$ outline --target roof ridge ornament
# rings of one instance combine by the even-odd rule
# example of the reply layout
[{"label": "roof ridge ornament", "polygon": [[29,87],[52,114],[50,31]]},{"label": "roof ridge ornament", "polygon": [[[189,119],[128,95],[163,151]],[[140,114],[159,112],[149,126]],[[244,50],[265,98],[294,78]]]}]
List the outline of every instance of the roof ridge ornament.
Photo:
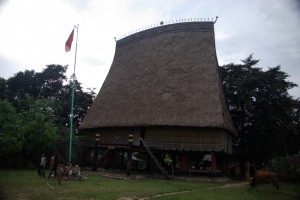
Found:
[{"label": "roof ridge ornament", "polygon": [[192,22],[213,22],[215,24],[217,21],[218,17],[217,15],[215,21],[213,21],[213,18],[187,18],[177,19],[166,21],[162,20],[158,23],[152,24],[147,26],[143,28],[136,29],[124,34],[123,36],[117,37],[116,37],[115,41],[121,40],[122,39],[133,34],[149,29],[154,28],[161,26],[175,24],[179,23]]},{"label": "roof ridge ornament", "polygon": [[216,16],[216,20],[215,18],[214,24],[217,22],[218,16]]}]

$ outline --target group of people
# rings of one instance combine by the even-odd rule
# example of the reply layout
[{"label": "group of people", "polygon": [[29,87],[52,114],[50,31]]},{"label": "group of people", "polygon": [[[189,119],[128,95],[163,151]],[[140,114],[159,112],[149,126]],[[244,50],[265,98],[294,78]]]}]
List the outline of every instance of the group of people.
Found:
[{"label": "group of people", "polygon": [[[77,164],[73,165],[72,163],[67,163],[62,159],[60,155],[52,155],[50,159],[50,168],[49,170],[48,179],[52,177],[57,177],[58,179],[58,184],[61,184],[61,180],[64,178],[81,178],[80,169],[79,165]],[[39,166],[39,175],[45,177],[45,169],[47,162],[45,155],[42,155]]]}]

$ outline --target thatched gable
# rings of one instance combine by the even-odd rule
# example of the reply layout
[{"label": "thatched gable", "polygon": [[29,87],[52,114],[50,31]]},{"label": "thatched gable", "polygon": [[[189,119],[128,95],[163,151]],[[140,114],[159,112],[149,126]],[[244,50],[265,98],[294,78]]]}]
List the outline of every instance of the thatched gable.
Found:
[{"label": "thatched gable", "polygon": [[199,127],[208,127],[224,129],[234,133],[234,128],[226,104],[220,80],[215,45],[214,30],[214,26],[213,22],[187,22],[162,26],[142,31],[117,41],[114,59],[109,72],[97,97],[81,124],[80,129],[88,130],[109,127],[166,126]]}]

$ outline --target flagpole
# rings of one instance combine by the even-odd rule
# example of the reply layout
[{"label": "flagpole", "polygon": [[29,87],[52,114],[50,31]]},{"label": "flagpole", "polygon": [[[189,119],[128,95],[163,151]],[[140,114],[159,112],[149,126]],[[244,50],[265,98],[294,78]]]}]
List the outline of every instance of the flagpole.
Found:
[{"label": "flagpole", "polygon": [[76,79],[75,73],[76,65],[77,49],[78,33],[79,23],[76,28],[76,25],[75,27],[77,32],[76,37],[76,42],[75,53],[74,68],[74,72],[72,76],[72,91],[71,106],[70,123],[70,133],[69,150],[69,162],[73,161],[72,160],[72,144],[73,128],[74,111],[74,95],[75,87],[74,89],[75,81],[75,77]]}]

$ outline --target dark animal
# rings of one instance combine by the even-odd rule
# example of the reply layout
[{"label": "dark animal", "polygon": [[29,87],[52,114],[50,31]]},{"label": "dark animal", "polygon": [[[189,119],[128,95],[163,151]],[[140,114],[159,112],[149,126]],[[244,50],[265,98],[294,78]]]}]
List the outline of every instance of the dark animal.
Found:
[{"label": "dark animal", "polygon": [[267,184],[271,183],[278,190],[279,190],[278,179],[278,177],[276,173],[268,171],[264,171],[258,170],[260,171],[257,171],[254,177],[250,179],[250,184],[252,187],[253,188],[258,185],[266,183]]}]

